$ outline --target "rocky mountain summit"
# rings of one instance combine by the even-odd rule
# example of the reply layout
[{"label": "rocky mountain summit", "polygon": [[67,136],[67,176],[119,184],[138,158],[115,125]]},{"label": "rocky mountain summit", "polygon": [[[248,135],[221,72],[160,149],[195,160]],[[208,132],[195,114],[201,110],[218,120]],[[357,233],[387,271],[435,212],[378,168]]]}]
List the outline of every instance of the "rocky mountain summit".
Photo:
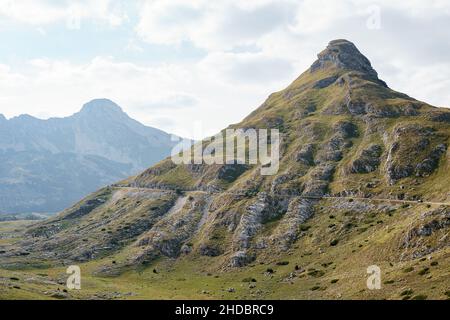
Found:
[{"label": "rocky mountain summit", "polygon": [[72,204],[81,197],[103,186],[136,173],[169,155],[173,145],[170,135],[160,130],[145,126],[132,119],[115,103],[106,99],[98,99],[85,104],[81,111],[69,117],[43,120],[26,115],[22,115],[8,120],[1,115],[0,120],[0,213],[49,212],[56,212]]},{"label": "rocky mountain summit", "polygon": [[[273,128],[281,131],[280,170],[275,176],[261,176],[258,165],[242,164],[207,165],[203,164],[174,164],[169,158],[133,177],[98,191],[54,218],[29,228],[19,250],[28,253],[28,262],[43,259],[57,263],[86,263],[97,261],[94,275],[120,275],[125,271],[155,265],[164,258],[182,265],[197,264],[209,272],[225,272],[229,270],[252,270],[260,265],[270,265],[264,277],[273,278],[274,266],[285,266],[294,260],[297,266],[279,282],[294,283],[298,281],[309,285],[327,283],[337,283],[340,278],[365,274],[367,266],[377,264],[388,270],[392,277],[403,272],[402,268],[415,268],[427,258],[440,259],[439,265],[448,268],[450,253],[448,234],[450,226],[449,142],[450,132],[449,109],[434,107],[391,89],[380,79],[367,58],[348,40],[336,40],[331,42],[309,69],[284,90],[271,94],[263,104],[240,123],[229,128]],[[431,283],[448,282],[448,273],[435,273]],[[410,277],[405,273],[406,280],[423,287],[427,285],[421,276]],[[339,281],[349,296],[358,296],[357,292],[352,293],[352,282]],[[5,250],[2,260],[14,257],[17,252]]]},{"label": "rocky mountain summit", "polygon": [[[335,68],[351,70],[357,71],[362,73],[373,80],[380,81],[378,78],[378,73],[373,69],[369,60],[362,54],[359,51],[353,43],[345,40],[335,40],[330,42],[326,49],[318,55],[318,60],[314,62],[310,69],[311,73],[315,72],[320,69]],[[327,81],[322,80],[318,83],[326,84],[324,83],[332,84],[331,80]],[[385,86],[387,86],[384,82],[380,82]]]}]

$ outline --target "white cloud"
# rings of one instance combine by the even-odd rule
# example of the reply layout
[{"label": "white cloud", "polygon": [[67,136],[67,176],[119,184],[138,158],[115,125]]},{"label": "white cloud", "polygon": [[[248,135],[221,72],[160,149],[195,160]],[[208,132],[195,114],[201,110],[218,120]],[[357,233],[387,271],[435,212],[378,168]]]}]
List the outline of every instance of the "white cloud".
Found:
[{"label": "white cloud", "polygon": [[144,50],[140,44],[134,39],[130,39],[128,42],[126,48],[125,46],[125,51],[127,52],[140,53],[144,52]]},{"label": "white cloud", "polygon": [[351,3],[347,1],[312,0],[306,0],[298,3],[296,10],[296,14],[295,23],[289,27],[294,33],[309,34],[325,30],[331,27],[340,20],[345,19],[355,14]]},{"label": "white cloud", "polygon": [[121,24],[127,17],[122,7],[120,2],[112,0],[99,0],[91,1],[85,0],[77,1],[71,0],[58,2],[46,0],[0,0],[0,21],[5,19],[10,21],[37,26],[42,26],[60,22],[64,22],[69,29],[79,29],[83,20],[91,19],[110,26],[115,27]]},{"label": "white cloud", "polygon": [[[25,112],[37,115],[67,115],[78,110],[83,103],[93,98],[106,97],[117,101],[136,119],[181,135],[188,135],[193,123],[201,120],[206,131],[211,134],[233,122],[237,122],[258,106],[272,92],[283,88],[308,67],[331,39],[346,38],[354,42],[371,61],[383,79],[393,88],[435,105],[450,106],[449,82],[450,66],[448,32],[450,28],[450,2],[442,0],[429,1],[415,0],[406,2],[382,0],[341,0],[250,0],[246,1],[170,0],[141,0],[139,4],[139,20],[133,28],[128,44],[120,50],[142,56],[150,52],[145,42],[155,45],[173,46],[175,52],[184,41],[206,53],[197,60],[185,60],[166,62],[163,57],[154,58],[151,66],[135,61],[122,62],[112,57],[93,57],[84,63],[39,58],[28,61],[27,67],[17,70],[5,65],[0,65],[0,111],[10,116]],[[84,20],[89,19],[112,26],[117,26],[127,19],[127,12],[118,0],[74,1],[61,2],[38,0],[0,0],[0,17],[30,25],[35,29],[60,21],[72,28],[79,28]],[[380,8],[380,29],[371,29],[366,26],[374,5]]]},{"label": "white cloud", "polygon": [[140,21],[136,29],[139,36],[145,41],[158,44],[178,44],[184,41],[193,42],[196,46],[212,50],[223,50],[230,49],[236,46],[252,43],[259,37],[283,24],[288,23],[292,18],[291,10],[293,6],[292,1],[215,1],[199,0],[191,1],[175,0],[171,1],[157,0],[155,1],[144,1],[140,10]]},{"label": "white cloud", "polygon": [[289,61],[279,58],[267,56],[261,53],[229,53],[217,52],[209,54],[206,58],[201,61],[200,65],[205,75],[219,79],[225,84],[244,86],[253,86],[260,87],[272,83],[279,83],[294,76],[293,67]]},{"label": "white cloud", "polygon": [[140,10],[140,21],[136,28],[138,35],[146,41],[158,44],[177,44],[190,39],[195,31],[206,27],[206,23],[204,20],[206,13],[204,6],[206,2],[201,0],[188,2],[180,0],[167,1],[161,0],[155,1],[144,1]]},{"label": "white cloud", "polygon": [[[429,100],[438,105],[450,105],[446,90],[439,91],[435,81],[443,82],[436,73],[436,63],[444,70],[450,67],[450,61],[447,54],[450,50],[448,39],[450,2],[442,0],[398,2],[383,0],[376,1],[368,0],[357,1],[353,0],[311,0],[211,1],[201,0],[185,2],[181,0],[167,1],[157,0],[143,2],[137,33],[144,41],[159,44],[177,44],[186,41],[207,50],[208,55],[203,62],[205,72],[218,78],[217,71],[225,83],[262,87],[275,78],[275,82],[290,79],[305,70],[314,60],[316,55],[332,39],[347,38],[355,43],[372,61],[380,76],[397,89],[426,100],[427,94],[432,94]],[[246,46],[252,49],[252,54],[229,54]],[[403,61],[402,69],[398,69],[398,60]],[[415,79],[417,84],[413,87],[409,79]],[[405,77],[399,76],[397,72],[404,72]]]},{"label": "white cloud", "polygon": [[[374,34],[367,26],[368,19],[373,18],[373,8],[380,8],[381,28],[378,32],[384,34],[398,34],[392,25],[383,25],[385,16],[394,13],[402,22],[406,20],[413,21],[413,25],[407,27],[414,28],[414,22],[420,28],[422,23],[427,22],[428,31],[432,32],[435,26],[430,20],[441,17],[448,19],[450,12],[450,2],[446,0],[416,0],[404,2],[385,0],[300,0],[264,0],[244,1],[222,0],[218,1],[198,0],[191,1],[175,0],[149,0],[141,2],[139,22],[135,30],[140,38],[149,43],[170,45],[188,41],[198,47],[213,51],[226,51],[241,46],[254,46],[262,50],[268,50],[265,39],[280,38],[281,43],[290,37],[294,49],[312,42],[322,45],[323,34],[327,37],[327,41],[331,40],[330,36],[345,36],[352,35],[357,38],[365,38],[369,41]],[[287,56],[293,55],[287,48],[283,48]],[[275,48],[277,43],[271,40],[270,45]],[[400,22],[397,29],[402,30]],[[440,28],[447,32],[448,28]]]},{"label": "white cloud", "polygon": [[394,88],[407,94],[417,99],[436,106],[446,107],[450,107],[450,91],[447,89],[450,88],[450,63],[440,63],[430,66],[425,67],[418,65],[406,65],[402,62],[398,61],[392,65],[392,72],[390,77],[391,83],[395,86]]},{"label": "white cloud", "polygon": [[[0,99],[2,107],[1,112],[8,117],[16,115],[18,110],[36,116],[66,116],[79,110],[82,104],[91,99],[105,97],[118,102],[133,117],[145,123],[182,135],[191,135],[193,123],[201,122],[206,134],[214,134],[218,129],[240,120],[261,103],[270,92],[279,89],[287,84],[283,76],[271,82],[265,81],[263,85],[236,85],[234,81],[239,81],[240,74],[234,74],[233,59],[239,60],[238,65],[244,67],[248,57],[229,57],[231,64],[227,67],[227,59],[210,59],[193,64],[163,64],[151,67],[144,67],[133,63],[117,61],[111,57],[97,57],[85,64],[74,64],[67,61],[55,61],[47,59],[34,59],[29,61],[25,72],[16,71],[7,66],[0,65]],[[264,68],[264,58],[256,67]],[[254,68],[254,61],[250,59],[250,68]],[[157,119],[167,119],[158,125]],[[208,67],[215,72],[207,72]]]},{"label": "white cloud", "polygon": [[18,21],[24,23],[35,25],[39,25],[51,23],[64,17],[64,8],[52,5],[45,1],[39,0],[24,0],[20,1],[10,0],[0,0],[0,17]]}]

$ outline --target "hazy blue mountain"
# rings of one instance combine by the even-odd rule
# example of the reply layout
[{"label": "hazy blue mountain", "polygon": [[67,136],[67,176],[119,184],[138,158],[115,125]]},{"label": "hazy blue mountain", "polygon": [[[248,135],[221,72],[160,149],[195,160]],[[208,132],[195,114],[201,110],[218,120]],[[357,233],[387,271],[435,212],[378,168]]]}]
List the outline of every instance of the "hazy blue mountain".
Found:
[{"label": "hazy blue mountain", "polygon": [[146,126],[131,118],[115,103],[106,99],[98,99],[85,104],[81,111],[69,117],[43,120],[27,115],[22,115],[8,120],[0,114],[0,213],[47,212],[56,212],[68,206],[78,199],[102,186],[134,174],[168,156],[173,145],[170,135],[160,130]]}]

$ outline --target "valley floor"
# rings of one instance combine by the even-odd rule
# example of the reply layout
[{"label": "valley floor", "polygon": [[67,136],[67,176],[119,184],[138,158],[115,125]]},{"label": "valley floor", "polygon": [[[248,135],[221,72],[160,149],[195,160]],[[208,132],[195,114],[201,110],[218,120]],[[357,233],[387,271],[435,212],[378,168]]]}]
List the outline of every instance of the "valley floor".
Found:
[{"label": "valley floor", "polygon": [[[66,290],[66,266],[55,266],[42,260],[36,266],[17,257],[17,264],[0,268],[0,299],[231,299],[422,299],[450,299],[450,249],[448,248],[423,258],[397,263],[389,262],[389,258],[378,252],[378,259],[374,254],[383,239],[372,236],[361,237],[341,246],[326,248],[320,244],[314,244],[315,233],[320,231],[319,226],[310,229],[312,236],[301,238],[294,248],[282,255],[274,255],[243,268],[234,268],[217,272],[217,265],[221,263],[220,257],[185,256],[176,260],[166,258],[162,258],[141,270],[131,270],[116,277],[103,277],[94,275],[100,266],[112,263],[113,257],[81,264],[81,290]],[[25,227],[35,222],[27,221],[1,222],[0,229],[1,246],[13,246],[21,237],[11,237],[12,230],[16,236]],[[367,266],[377,264],[382,269],[381,290],[371,290],[367,289]],[[311,221],[312,226],[317,225],[319,221]]]}]

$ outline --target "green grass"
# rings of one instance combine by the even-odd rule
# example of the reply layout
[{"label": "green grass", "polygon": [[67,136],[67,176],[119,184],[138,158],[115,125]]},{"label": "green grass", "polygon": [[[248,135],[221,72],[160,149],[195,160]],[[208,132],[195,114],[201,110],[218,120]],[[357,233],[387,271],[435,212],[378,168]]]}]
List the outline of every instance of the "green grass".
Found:
[{"label": "green grass", "polygon": [[[232,126],[238,128],[259,128],[276,127],[282,131],[281,162],[278,176],[261,177],[258,166],[251,166],[238,177],[223,182],[217,177],[222,166],[205,166],[196,171],[185,165],[175,166],[168,158],[139,175],[121,182],[134,188],[105,188],[86,199],[102,198],[106,202],[83,216],[75,219],[64,219],[87,202],[82,201],[59,216],[39,225],[43,231],[52,231],[56,254],[79,254],[84,251],[114,244],[113,248],[97,255],[93,261],[82,263],[82,290],[68,293],[74,299],[101,298],[130,299],[442,299],[448,298],[450,275],[450,249],[445,241],[449,228],[436,229],[430,237],[419,237],[415,231],[437,217],[430,214],[439,206],[416,203],[406,205],[355,199],[351,201],[323,199],[314,206],[314,216],[305,223],[295,225],[282,214],[262,218],[256,222],[254,235],[250,236],[248,253],[256,256],[256,260],[242,268],[229,268],[229,257],[240,249],[237,234],[250,205],[255,204],[257,192],[270,191],[276,178],[285,173],[289,178],[277,186],[277,192],[301,192],[312,182],[323,182],[329,194],[348,192],[371,198],[395,198],[401,195],[435,201],[448,201],[450,164],[448,157],[442,156],[437,169],[428,177],[411,176],[391,184],[386,173],[388,152],[394,140],[400,143],[399,151],[390,157],[395,163],[416,166],[437,143],[449,143],[450,129],[449,124],[428,121],[427,114],[433,108],[423,103],[418,116],[369,117],[349,114],[346,104],[348,86],[335,84],[320,90],[312,88],[315,82],[326,77],[344,75],[344,70],[328,69],[312,73],[306,72],[286,89],[271,95],[263,105],[240,123]],[[39,256],[47,252],[43,246],[29,257],[0,257],[0,298],[51,298],[51,292],[65,287],[58,282],[66,277],[61,261]],[[327,151],[325,147],[336,134],[335,124],[340,121],[349,121],[358,126],[359,136],[346,140],[346,146],[341,148],[343,159],[335,162],[336,167],[330,182],[312,178],[317,167],[299,163],[294,159],[304,143],[314,144],[313,156],[316,161]],[[408,105],[422,103],[354,75],[353,80],[352,100],[370,102],[371,110],[403,112]],[[173,258],[166,257],[144,244],[138,246],[136,241],[154,237],[170,240],[180,236],[193,250],[188,254]],[[384,152],[378,170],[367,174],[352,174],[349,169],[352,163],[372,143],[380,144]],[[230,193],[209,195],[212,199],[206,223],[197,229],[206,197],[204,192],[189,192],[190,189],[208,189],[212,186],[223,188]],[[378,265],[382,271],[382,290],[367,289],[367,267]],[[435,128],[430,145],[420,150],[416,148],[419,139],[413,128],[429,126]],[[18,230],[13,237],[0,238],[0,248],[18,248],[24,232]],[[277,241],[292,225],[297,239],[291,246],[277,247]],[[164,216],[177,199],[184,196],[193,198],[188,204],[170,217]],[[217,257],[199,256],[201,246],[205,244],[218,249],[221,255]],[[0,234],[16,228],[23,230],[28,224],[0,225]],[[156,253],[146,264],[138,264],[136,258],[149,253]],[[161,194],[134,186],[172,188]],[[408,126],[411,131],[394,138],[394,129]],[[106,266],[119,272],[115,275],[97,272]],[[129,234],[142,223],[144,230],[136,235]],[[229,194],[246,191],[247,195],[237,198]],[[269,245],[265,248],[254,248],[262,240]],[[26,279],[37,278],[34,282]]]},{"label": "green grass", "polygon": [[[440,262],[433,267],[432,278],[428,279],[416,272],[405,272],[407,269],[422,270],[431,264],[427,260],[415,259],[389,265],[388,260],[397,260],[395,245],[397,236],[401,234],[401,224],[408,225],[414,220],[414,213],[405,219],[399,221],[396,216],[386,219],[386,226],[374,226],[368,234],[363,235],[351,230],[335,247],[326,247],[333,234],[327,236],[330,211],[336,216],[333,220],[342,224],[346,214],[331,209],[332,202],[328,200],[329,204],[308,223],[311,227],[307,232],[313,235],[300,238],[291,250],[284,253],[269,251],[263,254],[252,264],[243,268],[223,269],[223,257],[203,257],[193,253],[175,260],[166,258],[160,258],[144,268],[130,269],[117,277],[105,277],[95,276],[97,270],[104,265],[111,265],[113,260],[119,263],[131,253],[127,248],[110,257],[82,264],[82,291],[68,292],[71,299],[88,299],[96,297],[122,299],[401,299],[405,298],[418,299],[424,294],[430,299],[445,299],[448,288],[450,252],[447,248],[433,254],[433,261]],[[0,269],[0,280],[7,284],[0,291],[0,297],[10,299],[46,299],[51,297],[43,293],[64,289],[64,285],[52,285],[26,282],[25,279],[36,277],[40,274],[45,274],[47,280],[65,279],[65,267],[49,267],[45,269],[10,270]],[[384,283],[381,290],[368,290],[366,286],[366,267],[374,264],[379,265],[383,272],[382,278]],[[20,281],[14,281],[14,285],[19,285],[22,289],[14,289],[10,287],[9,277],[18,277]],[[105,292],[119,292],[120,296],[101,295]],[[326,248],[324,253],[317,251],[319,247]],[[296,270],[295,266],[299,266],[307,271]],[[267,269],[273,269],[273,273],[267,275]],[[291,273],[297,274],[294,278],[289,278]],[[366,244],[361,248],[357,248],[360,243]],[[228,288],[234,288],[235,292],[229,292]],[[159,270],[157,274],[153,273],[153,269]]]}]

